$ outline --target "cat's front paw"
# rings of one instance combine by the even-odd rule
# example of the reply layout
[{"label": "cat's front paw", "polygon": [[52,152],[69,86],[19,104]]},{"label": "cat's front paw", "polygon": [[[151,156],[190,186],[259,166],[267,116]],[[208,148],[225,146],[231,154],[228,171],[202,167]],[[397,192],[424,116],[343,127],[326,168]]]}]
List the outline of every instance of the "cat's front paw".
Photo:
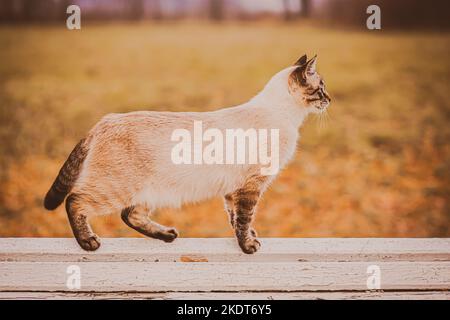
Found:
[{"label": "cat's front paw", "polygon": [[252,254],[259,250],[261,244],[258,239],[257,239],[253,237],[249,238],[244,239],[246,240],[240,241],[239,240],[239,244],[243,252],[247,254]]},{"label": "cat's front paw", "polygon": [[89,251],[94,251],[98,249],[100,247],[101,243],[99,238],[97,235],[93,234],[93,235],[86,238],[82,238],[78,239],[77,240],[79,244],[84,250]]}]

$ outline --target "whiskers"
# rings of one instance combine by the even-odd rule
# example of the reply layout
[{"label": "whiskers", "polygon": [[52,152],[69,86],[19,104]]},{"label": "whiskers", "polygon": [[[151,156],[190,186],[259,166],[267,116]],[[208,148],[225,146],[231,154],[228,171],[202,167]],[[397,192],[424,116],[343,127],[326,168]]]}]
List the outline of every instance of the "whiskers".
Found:
[{"label": "whiskers", "polygon": [[325,108],[319,113],[314,114],[316,115],[315,120],[316,118],[317,128],[319,133],[322,133],[325,128],[329,125],[330,119],[331,119],[329,114],[327,108]]}]

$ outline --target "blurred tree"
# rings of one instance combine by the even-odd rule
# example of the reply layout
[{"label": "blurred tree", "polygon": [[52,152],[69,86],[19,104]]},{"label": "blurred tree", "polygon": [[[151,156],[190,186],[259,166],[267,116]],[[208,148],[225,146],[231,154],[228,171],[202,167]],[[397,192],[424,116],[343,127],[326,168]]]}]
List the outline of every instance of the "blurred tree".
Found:
[{"label": "blurred tree", "polygon": [[60,0],[59,3],[58,14],[58,18],[59,18],[64,21],[65,20],[66,20],[68,16],[67,13],[67,8],[71,5],[73,1],[69,0]]},{"label": "blurred tree", "polygon": [[11,0],[0,0],[0,21],[4,22],[13,20],[14,18],[14,2]]},{"label": "blurred tree", "polygon": [[310,11],[309,14],[315,19],[328,23],[332,23],[338,25],[351,25],[357,27],[366,29],[366,20],[368,16],[366,10],[369,5],[376,4],[381,7],[381,13],[382,29],[408,29],[412,28],[421,29],[426,29],[430,28],[439,29],[450,29],[450,19],[448,19],[448,13],[450,10],[450,1],[446,0],[433,0],[432,5],[422,0],[378,0],[374,3],[373,0],[321,0],[313,8],[309,7]]},{"label": "blurred tree", "polygon": [[130,19],[133,20],[139,20],[143,17],[144,11],[144,1],[142,0],[129,0],[128,2],[130,15]]},{"label": "blurred tree", "polygon": [[284,20],[289,21],[287,20],[291,20],[292,16],[291,18],[290,3],[290,1],[288,0],[283,0],[284,16]]},{"label": "blurred tree", "polygon": [[301,17],[308,17],[310,16],[311,6],[311,0],[300,0],[300,13]]},{"label": "blurred tree", "polygon": [[32,0],[23,0],[22,7],[22,18],[27,21],[33,20],[33,18],[34,18],[39,5],[38,1]]},{"label": "blurred tree", "polygon": [[163,16],[161,8],[161,4],[160,0],[152,0],[151,3],[151,18],[155,20],[160,20],[164,17]]},{"label": "blurred tree", "polygon": [[215,21],[222,20],[224,17],[223,13],[224,9],[224,5],[223,0],[210,0],[209,3],[210,18],[213,20],[217,20]]}]

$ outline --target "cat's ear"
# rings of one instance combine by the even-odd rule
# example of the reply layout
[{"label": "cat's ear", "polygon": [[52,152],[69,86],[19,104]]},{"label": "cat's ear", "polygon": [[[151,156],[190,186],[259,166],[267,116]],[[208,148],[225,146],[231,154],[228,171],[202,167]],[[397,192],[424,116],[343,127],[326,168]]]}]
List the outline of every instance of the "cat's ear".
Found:
[{"label": "cat's ear", "polygon": [[305,67],[304,70],[305,75],[308,76],[314,75],[316,73],[316,69],[317,55],[314,56],[314,57],[307,62]]},{"label": "cat's ear", "polygon": [[302,66],[306,64],[307,60],[307,55],[305,54],[297,60],[294,65]]},{"label": "cat's ear", "polygon": [[307,83],[307,78],[310,76],[314,75],[316,71],[316,62],[317,56],[315,56],[307,62],[307,57],[308,56],[304,55],[294,64],[298,67],[292,72],[292,76],[301,86],[305,86]]}]

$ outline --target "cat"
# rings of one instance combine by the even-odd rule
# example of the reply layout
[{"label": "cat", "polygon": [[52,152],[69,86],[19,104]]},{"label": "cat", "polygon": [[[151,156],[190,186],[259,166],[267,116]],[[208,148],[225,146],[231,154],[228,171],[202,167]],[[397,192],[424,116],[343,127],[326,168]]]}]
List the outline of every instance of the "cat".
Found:
[{"label": "cat", "polygon": [[158,224],[150,219],[151,210],[163,207],[178,207],[183,203],[200,201],[216,196],[223,196],[226,211],[240,247],[244,253],[251,254],[257,251],[260,247],[256,232],[252,226],[258,201],[276,175],[261,175],[261,164],[230,165],[212,164],[202,165],[174,164],[170,157],[172,148],[171,133],[180,127],[192,132],[193,121],[202,121],[204,127],[223,130],[230,128],[275,128],[279,130],[279,167],[283,168],[294,156],[299,135],[298,131],[308,114],[322,112],[328,108],[331,100],[325,88],[323,78],[316,72],[317,56],[309,60],[305,54],[295,64],[278,72],[255,97],[243,104],[210,112],[162,112],[144,111],[121,114],[110,114],[101,119],[75,147],[64,164],[44,200],[44,207],[49,210],[55,210],[66,198],[66,210],[75,239],[84,250],[93,251],[100,247],[100,240],[90,227],[88,219],[95,215],[121,212],[122,220],[131,228],[149,237],[171,242],[179,235],[176,229]]}]

